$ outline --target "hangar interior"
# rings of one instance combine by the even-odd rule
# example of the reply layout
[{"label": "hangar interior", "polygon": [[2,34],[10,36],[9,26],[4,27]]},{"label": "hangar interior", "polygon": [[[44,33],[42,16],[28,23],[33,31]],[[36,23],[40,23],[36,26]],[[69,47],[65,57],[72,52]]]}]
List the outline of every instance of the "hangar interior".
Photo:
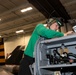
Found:
[{"label": "hangar interior", "polygon": [[[23,52],[27,45],[32,32],[33,32],[33,31],[35,27],[38,23],[46,23],[46,20],[52,17],[54,17],[63,18],[61,19],[63,20],[64,24],[65,25],[58,30],[64,33],[70,30],[72,30],[72,28],[75,24],[76,26],[76,0],[0,0],[0,39],[1,37],[0,44],[0,59],[1,57],[0,62],[1,66],[0,67],[1,67],[0,72],[1,75],[15,75],[15,74],[17,75],[17,71],[19,66],[15,66],[20,64],[19,63],[18,61],[18,63],[14,61],[10,61],[12,62],[8,65],[10,66],[4,64],[9,63],[10,60],[17,60],[12,58],[15,56],[13,55],[9,61],[7,59],[7,62],[5,62],[7,58],[7,56],[11,56],[9,55],[14,54],[16,55],[14,52],[15,51],[19,50],[18,53],[20,57],[21,56],[19,60],[20,60],[22,56],[22,54],[20,55],[19,53],[19,51],[21,51],[20,53],[24,53]],[[21,30],[24,32],[20,33],[15,33],[18,31]],[[26,9],[24,13],[23,9]],[[16,49],[17,47],[17,50]]]}]

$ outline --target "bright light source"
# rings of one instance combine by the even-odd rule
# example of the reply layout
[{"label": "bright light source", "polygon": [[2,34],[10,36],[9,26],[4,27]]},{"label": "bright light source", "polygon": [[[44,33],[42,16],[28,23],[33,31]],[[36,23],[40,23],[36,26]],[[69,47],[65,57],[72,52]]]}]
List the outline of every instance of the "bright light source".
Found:
[{"label": "bright light source", "polygon": [[1,22],[1,18],[0,20]]},{"label": "bright light source", "polygon": [[21,33],[25,31],[23,30],[18,30],[20,31],[16,31],[16,33]]},{"label": "bright light source", "polygon": [[27,7],[29,8],[23,9],[22,8],[21,12],[25,12],[33,9],[32,7]]},{"label": "bright light source", "polygon": [[0,37],[2,37],[1,34]]}]

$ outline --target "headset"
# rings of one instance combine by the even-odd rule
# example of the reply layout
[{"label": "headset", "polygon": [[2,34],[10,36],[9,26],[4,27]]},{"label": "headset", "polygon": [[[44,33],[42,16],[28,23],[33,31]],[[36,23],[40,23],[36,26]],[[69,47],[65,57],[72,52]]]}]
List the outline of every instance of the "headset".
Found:
[{"label": "headset", "polygon": [[48,25],[49,28],[50,26],[51,25],[56,22],[58,23],[59,27],[62,27],[63,25],[63,20],[64,19],[60,18],[52,17],[54,18],[49,18],[46,22]]}]

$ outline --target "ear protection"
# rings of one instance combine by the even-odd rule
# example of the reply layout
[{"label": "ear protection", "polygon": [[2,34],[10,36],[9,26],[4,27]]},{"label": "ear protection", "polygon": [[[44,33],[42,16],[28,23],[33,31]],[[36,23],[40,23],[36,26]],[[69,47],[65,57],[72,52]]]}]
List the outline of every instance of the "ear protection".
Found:
[{"label": "ear protection", "polygon": [[54,17],[49,19],[45,22],[50,25],[51,25],[56,22],[57,24],[58,22],[59,27],[63,26],[63,22],[59,19]]}]

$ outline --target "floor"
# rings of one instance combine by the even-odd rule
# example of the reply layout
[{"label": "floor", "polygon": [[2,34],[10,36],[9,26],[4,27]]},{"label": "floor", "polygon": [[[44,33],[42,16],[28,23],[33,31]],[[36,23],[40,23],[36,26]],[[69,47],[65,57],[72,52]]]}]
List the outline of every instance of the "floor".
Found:
[{"label": "floor", "polygon": [[15,68],[13,67],[17,67],[15,65],[11,66],[5,65],[1,66],[0,67],[0,75],[18,75],[16,71],[17,70],[12,70]]}]

